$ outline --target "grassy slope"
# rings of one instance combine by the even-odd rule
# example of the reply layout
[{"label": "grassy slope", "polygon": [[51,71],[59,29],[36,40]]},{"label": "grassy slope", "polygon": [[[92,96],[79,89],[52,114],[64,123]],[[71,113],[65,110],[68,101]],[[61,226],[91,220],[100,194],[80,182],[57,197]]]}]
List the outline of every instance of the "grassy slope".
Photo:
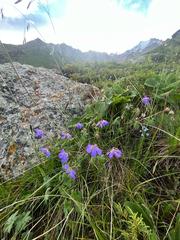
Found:
[{"label": "grassy slope", "polygon": [[[69,130],[73,137],[69,140],[55,139],[47,139],[47,145],[52,154],[48,159],[39,154],[43,160],[42,164],[36,167],[17,179],[0,184],[1,209],[0,214],[1,223],[0,228],[1,238],[10,239],[66,239],[70,240],[79,239],[93,239],[104,240],[108,239],[149,240],[159,239],[179,240],[179,229],[180,219],[178,214],[180,201],[179,184],[178,178],[180,173],[179,157],[180,131],[180,115],[179,106],[180,98],[179,71],[172,74],[160,72],[150,76],[140,66],[140,70],[133,72],[133,65],[123,69],[124,72],[132,72],[128,76],[112,82],[108,82],[108,87],[104,87],[104,96],[102,100],[88,106],[83,116],[72,120]],[[71,180],[64,172],[57,155],[61,149],[65,149],[69,154],[69,165],[77,171],[77,180]],[[103,151],[103,155],[92,159],[86,152],[87,143],[97,144]],[[106,154],[112,147],[120,148],[123,153],[122,158],[109,160]],[[96,128],[96,124],[101,118],[109,121],[110,125],[102,129]],[[144,107],[140,100],[144,94],[151,97],[151,104]],[[74,124],[79,121],[84,123],[84,129],[80,131],[74,129]],[[148,131],[142,135],[142,127],[147,127]],[[138,68],[134,64],[134,69]]]}]

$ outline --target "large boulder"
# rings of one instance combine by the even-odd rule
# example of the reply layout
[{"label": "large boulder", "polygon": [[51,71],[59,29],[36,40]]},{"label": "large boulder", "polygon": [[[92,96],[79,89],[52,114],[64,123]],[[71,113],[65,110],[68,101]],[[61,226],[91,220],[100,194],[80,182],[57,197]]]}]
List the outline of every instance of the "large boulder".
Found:
[{"label": "large boulder", "polygon": [[[85,105],[100,96],[100,92],[99,89],[93,86],[72,81],[58,73],[57,70],[50,70],[43,68],[37,68],[27,65],[22,65],[18,63],[13,63],[13,66],[8,63],[0,65],[0,175],[1,179],[8,179],[12,177],[16,177],[21,174],[24,170],[33,166],[39,161],[37,155],[36,150],[40,145],[43,146],[43,141],[47,141],[47,139],[60,134],[60,132],[65,130],[69,121],[72,117],[82,113]],[[45,138],[39,141],[35,140],[33,132],[34,128],[41,128],[45,133]]]}]

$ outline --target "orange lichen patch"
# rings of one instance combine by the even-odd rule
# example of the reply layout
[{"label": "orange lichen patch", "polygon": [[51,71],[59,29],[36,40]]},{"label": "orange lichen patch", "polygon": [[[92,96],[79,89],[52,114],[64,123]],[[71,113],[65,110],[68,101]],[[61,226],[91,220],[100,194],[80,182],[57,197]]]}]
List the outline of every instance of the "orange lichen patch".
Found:
[{"label": "orange lichen patch", "polygon": [[7,152],[8,156],[12,155],[16,152],[17,148],[17,146],[14,142],[12,145],[11,143],[8,147]]}]

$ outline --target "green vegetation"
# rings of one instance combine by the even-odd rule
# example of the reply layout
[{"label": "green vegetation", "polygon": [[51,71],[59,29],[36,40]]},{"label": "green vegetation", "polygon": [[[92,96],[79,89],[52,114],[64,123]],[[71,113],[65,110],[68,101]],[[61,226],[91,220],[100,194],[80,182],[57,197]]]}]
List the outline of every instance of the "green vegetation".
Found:
[{"label": "green vegetation", "polygon": [[125,61],[121,63],[117,61],[105,62],[90,62],[92,63],[80,62],[69,63],[66,60],[62,66],[61,64],[62,71],[65,76],[67,76],[73,80],[78,81],[85,83],[92,83],[96,85],[101,88],[109,84],[111,85],[112,81],[125,78],[128,81],[136,82],[137,80],[143,83],[147,78],[153,78],[159,82],[160,78],[171,78],[172,83],[176,79],[178,79],[180,74],[180,49],[179,30],[173,35],[172,39],[169,39],[160,46],[156,47],[155,49],[151,50],[144,54],[139,54],[133,61],[130,57],[129,61]]},{"label": "green vegetation", "polygon": [[[143,64],[128,64],[120,65],[115,63],[90,65],[68,65],[64,70],[73,80],[93,83],[103,88],[103,95],[102,99],[88,106],[82,116],[72,120],[69,126],[69,132],[73,137],[69,139],[47,139],[47,146],[52,155],[47,159],[39,152],[39,156],[44,161],[15,180],[5,182],[0,185],[0,233],[1,239],[24,240],[36,239],[93,240],[113,240],[117,239],[128,240],[180,240],[180,217],[179,213],[180,199],[180,185],[179,181],[180,171],[180,93],[180,77],[178,64],[172,63],[156,65],[150,60]],[[69,164],[77,173],[77,178],[73,181],[63,170],[58,155],[62,148],[69,153]],[[89,144],[97,144],[104,154],[91,159],[85,148]],[[114,147],[121,149],[123,153],[122,157],[118,159],[109,159],[106,153]],[[110,124],[101,129],[96,126],[97,122],[102,119],[106,119]],[[150,104],[144,105],[141,100],[145,94],[151,98]],[[84,128],[79,130],[74,127],[77,122],[84,123]]]},{"label": "green vegetation", "polygon": [[[150,69],[158,66],[162,71],[162,65],[176,65],[180,64],[180,31],[175,32],[171,38],[163,42],[157,39],[151,39],[148,44],[145,48],[141,49],[142,42],[135,47],[129,50],[122,54],[110,54],[91,51],[87,52],[82,52],[79,50],[65,44],[49,44],[39,39],[34,40],[26,43],[22,45],[0,44],[0,63],[10,62],[9,61],[8,53],[12,60],[13,61],[17,61],[23,64],[29,64],[36,67],[55,68],[62,71],[69,70],[74,73],[73,78],[77,79],[78,78],[83,79],[79,71],[83,72],[89,71],[89,65],[97,70],[98,66],[102,66],[100,72],[93,71],[92,78],[94,79],[95,77],[101,79],[103,69],[107,67],[108,71],[107,74],[111,74],[116,75],[116,71],[115,73],[114,70],[124,68],[121,63],[127,67],[129,64],[129,62],[139,64],[139,63],[150,67]],[[83,63],[83,67],[80,65]],[[6,48],[6,51],[3,49]]]}]

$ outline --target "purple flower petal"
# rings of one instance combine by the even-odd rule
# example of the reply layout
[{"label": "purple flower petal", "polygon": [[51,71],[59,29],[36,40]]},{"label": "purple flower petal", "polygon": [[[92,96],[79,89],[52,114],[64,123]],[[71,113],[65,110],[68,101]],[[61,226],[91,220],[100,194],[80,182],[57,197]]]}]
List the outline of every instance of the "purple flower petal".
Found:
[{"label": "purple flower petal", "polygon": [[102,128],[109,125],[109,122],[106,120],[100,120],[96,125],[97,127]]},{"label": "purple flower petal", "polygon": [[98,155],[102,155],[102,150],[101,149],[97,147],[96,150],[96,151]]},{"label": "purple flower petal", "polygon": [[93,157],[96,157],[96,155],[102,155],[102,151],[95,143],[94,145],[88,144],[86,148],[86,152],[90,154],[92,158]]},{"label": "purple flower petal", "polygon": [[71,139],[72,138],[71,134],[63,132],[61,134],[61,139]]},{"label": "purple flower petal", "polygon": [[44,137],[44,133],[41,129],[35,128],[37,129],[34,129],[35,134],[35,138],[40,139],[43,137]]},{"label": "purple flower petal", "polygon": [[62,164],[64,164],[68,162],[68,157],[69,159],[68,155],[67,151],[66,153],[64,149],[62,149],[58,155],[59,159],[60,159]]},{"label": "purple flower petal", "polygon": [[122,155],[122,153],[118,148],[115,152],[114,150],[114,154],[115,158],[120,158]]},{"label": "purple flower petal", "polygon": [[97,153],[97,152],[96,148],[92,148],[91,155],[91,157],[96,157]]},{"label": "purple flower petal", "polygon": [[149,105],[151,100],[150,97],[146,96],[145,95],[142,99],[142,103],[145,105]]},{"label": "purple flower petal", "polygon": [[113,157],[117,158],[121,158],[122,154],[122,151],[116,148],[112,148],[107,154],[110,159],[115,158]]},{"label": "purple flower petal", "polygon": [[76,178],[76,171],[74,170],[70,170],[68,174],[70,178],[75,180]]},{"label": "purple flower petal", "polygon": [[50,157],[51,153],[50,152],[47,148],[43,147],[42,146],[39,150],[47,157]]},{"label": "purple flower petal", "polygon": [[92,145],[90,144],[88,144],[86,148],[86,152],[90,154],[92,150]]},{"label": "purple flower petal", "polygon": [[113,153],[111,151],[107,153],[108,156],[111,160],[113,157]]},{"label": "purple flower petal", "polygon": [[75,126],[75,128],[81,130],[84,126],[82,123],[78,122]]},{"label": "purple flower petal", "polygon": [[67,174],[69,169],[69,164],[65,164],[62,166],[63,168],[66,172]]}]

